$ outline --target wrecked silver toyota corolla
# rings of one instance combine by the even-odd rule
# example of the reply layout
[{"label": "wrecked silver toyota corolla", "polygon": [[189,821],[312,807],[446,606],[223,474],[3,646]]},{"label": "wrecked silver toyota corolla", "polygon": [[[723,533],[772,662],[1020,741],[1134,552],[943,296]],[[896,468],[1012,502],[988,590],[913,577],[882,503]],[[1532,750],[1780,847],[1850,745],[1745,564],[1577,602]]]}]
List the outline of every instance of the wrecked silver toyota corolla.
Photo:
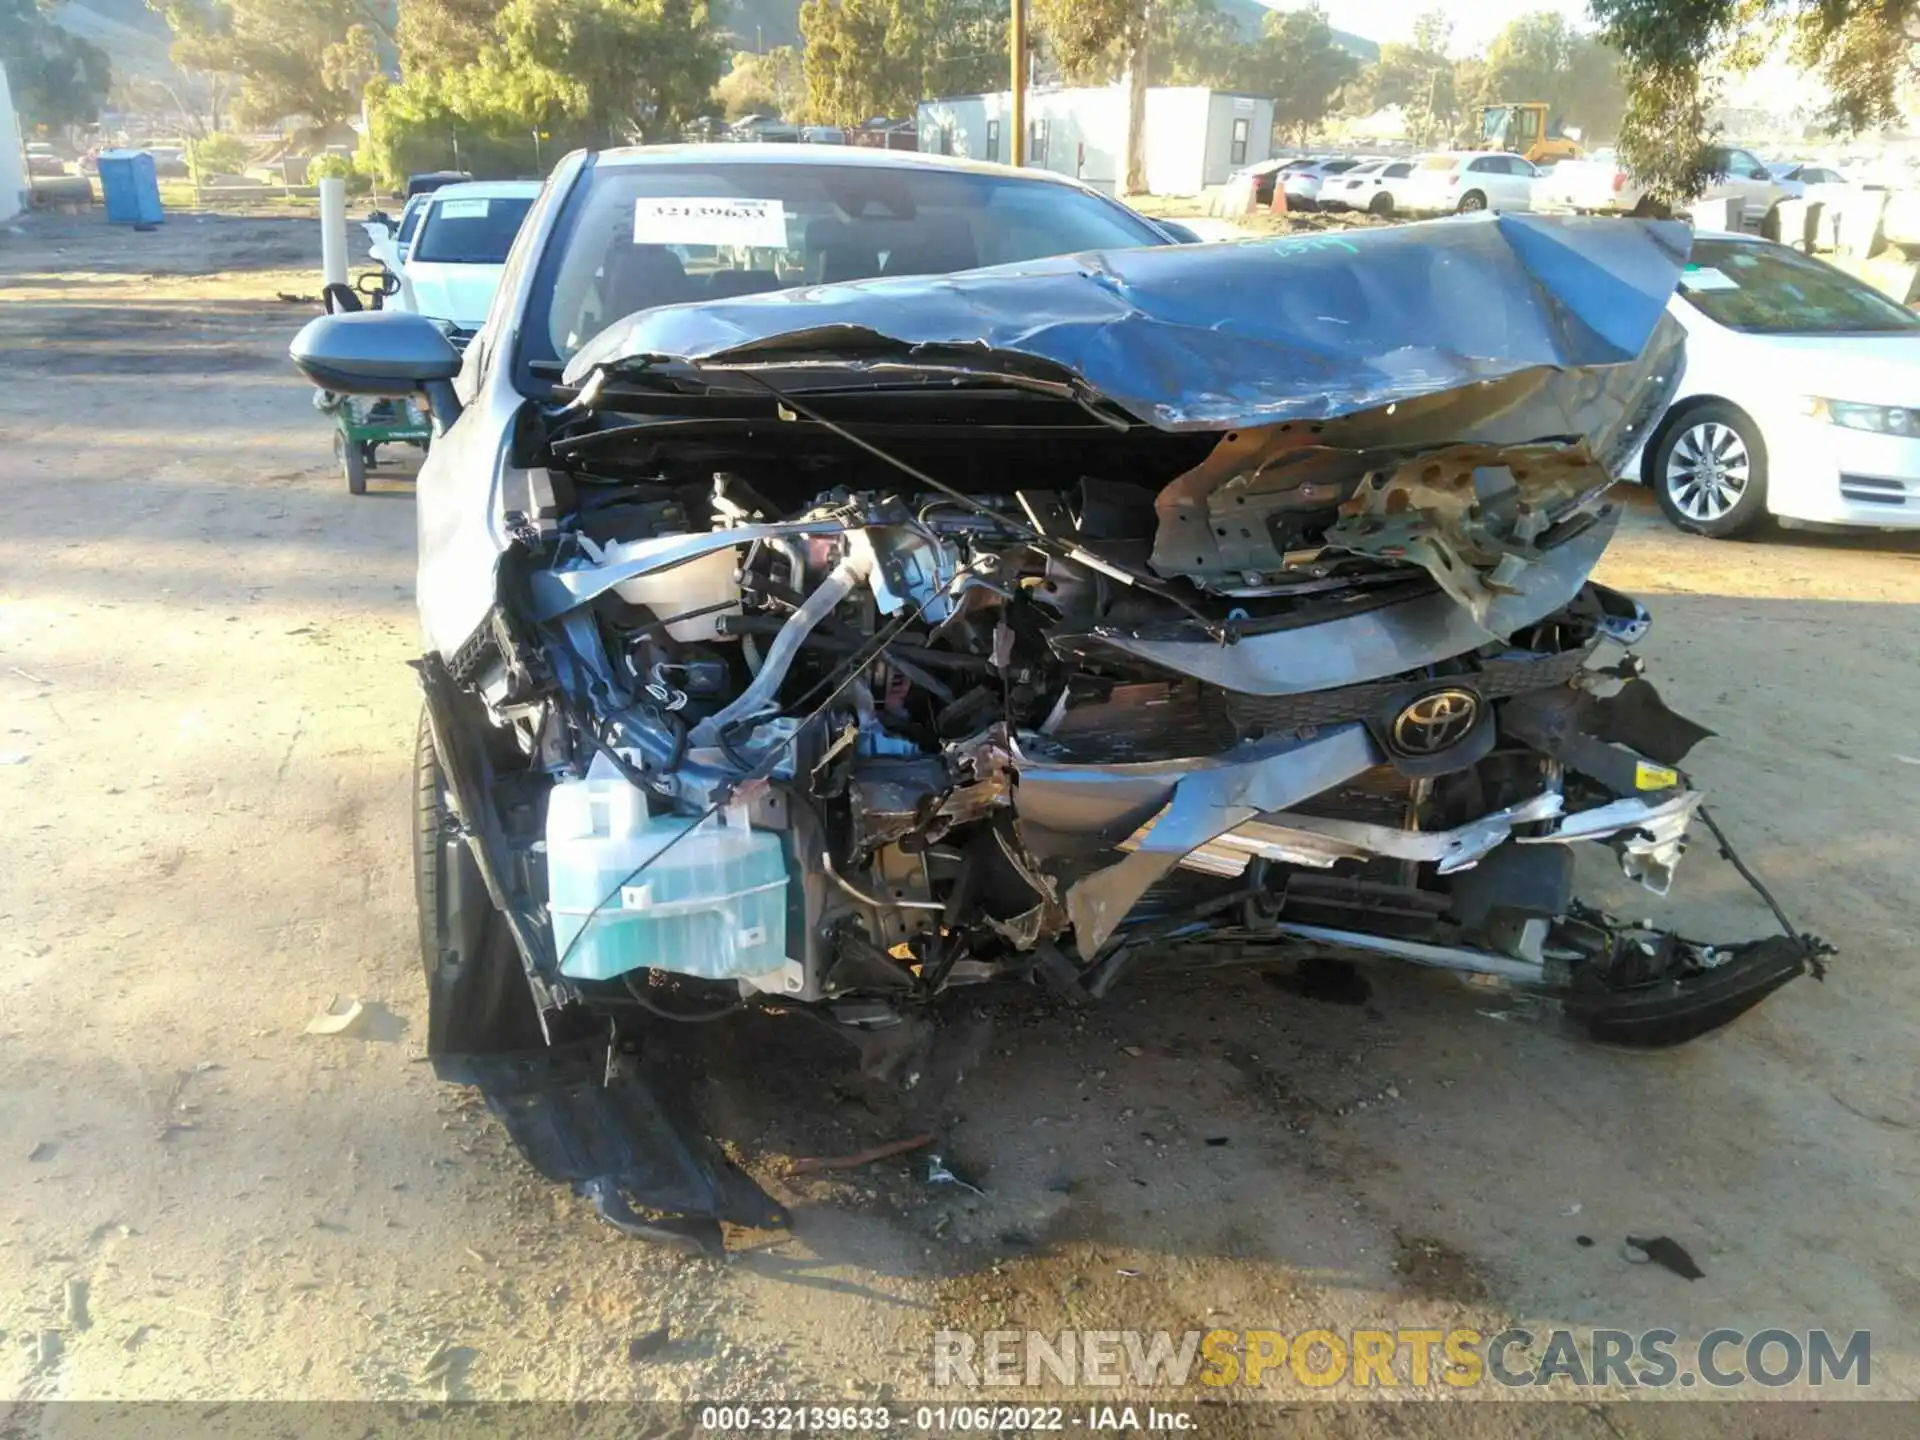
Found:
[{"label": "wrecked silver toyota corolla", "polygon": [[[1609,475],[1658,420],[1682,365],[1679,330],[1664,315],[1689,239],[1672,223],[1503,217],[1215,246],[1113,250],[932,278],[881,279],[644,310],[605,329],[567,362],[552,403],[516,412],[486,574],[452,578],[423,496],[422,584],[484,585],[484,618],[424,660],[431,733],[422,784],[458,821],[425,811],[422,903],[440,1047],[520,1005],[554,1030],[578,1016],[707,1018],[745,1002],[801,1003],[853,1033],[886,1031],[949,986],[1013,979],[1098,998],[1142,965],[1386,956],[1552,995],[1599,1038],[1669,1043],[1722,1024],[1821,958],[1810,937],[1698,941],[1611,919],[1573,896],[1576,847],[1608,846],[1627,875],[1664,895],[1702,804],[1680,767],[1705,730],[1668,710],[1626,650],[1650,623],[1640,604],[1587,578],[1617,524]],[[484,984],[486,924],[503,934]]]}]

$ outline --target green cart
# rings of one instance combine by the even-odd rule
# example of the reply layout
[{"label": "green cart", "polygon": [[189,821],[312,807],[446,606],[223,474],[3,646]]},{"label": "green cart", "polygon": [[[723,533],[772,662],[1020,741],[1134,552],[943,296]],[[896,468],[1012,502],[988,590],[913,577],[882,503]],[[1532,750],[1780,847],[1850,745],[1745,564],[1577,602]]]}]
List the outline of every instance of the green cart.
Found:
[{"label": "green cart", "polygon": [[432,432],[431,419],[413,398],[402,399],[341,395],[323,392],[316,396],[316,405],[335,420],[334,453],[342,468],[350,494],[365,495],[368,473],[378,465],[378,450],[383,445],[404,444],[417,445],[424,453],[429,447]]},{"label": "green cart", "polygon": [[[350,495],[365,495],[368,472],[376,467],[381,445],[409,444],[428,450],[432,431],[431,418],[415,399],[354,396],[322,391],[315,393],[314,405],[335,420],[334,454],[343,471]],[[369,306],[376,311],[401,288],[397,278],[383,270],[361,274],[355,287],[337,283],[325,286],[324,301],[328,314],[357,313]]]}]

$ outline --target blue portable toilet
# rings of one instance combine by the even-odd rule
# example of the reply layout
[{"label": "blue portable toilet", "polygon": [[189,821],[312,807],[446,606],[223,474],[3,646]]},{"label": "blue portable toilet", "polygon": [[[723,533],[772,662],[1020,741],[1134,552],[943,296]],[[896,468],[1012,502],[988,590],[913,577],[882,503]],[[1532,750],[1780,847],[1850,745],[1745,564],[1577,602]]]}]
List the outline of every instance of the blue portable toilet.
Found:
[{"label": "blue portable toilet", "polygon": [[103,150],[98,157],[98,170],[108,221],[115,224],[154,225],[164,220],[153,157],[145,151],[126,149]]}]

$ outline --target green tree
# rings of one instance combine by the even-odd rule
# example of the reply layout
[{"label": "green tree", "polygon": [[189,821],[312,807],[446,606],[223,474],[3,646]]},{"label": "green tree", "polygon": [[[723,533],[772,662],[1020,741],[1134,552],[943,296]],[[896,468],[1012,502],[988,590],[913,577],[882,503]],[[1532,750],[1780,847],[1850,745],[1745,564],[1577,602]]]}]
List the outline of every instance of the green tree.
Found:
[{"label": "green tree", "polygon": [[493,36],[493,24],[503,6],[503,0],[404,0],[394,37],[409,77],[421,69],[444,73],[475,63]]},{"label": "green tree", "polygon": [[1300,142],[1331,113],[1342,88],[1359,77],[1360,61],[1336,42],[1324,12],[1316,5],[1294,10],[1271,13],[1263,21],[1263,36],[1247,58],[1246,81],[1237,87],[1274,97],[1274,122],[1276,129]]},{"label": "green tree", "polygon": [[13,104],[27,124],[55,127],[94,120],[113,80],[107,53],[88,41],[67,33],[51,19],[51,6],[43,8],[34,0],[0,0],[0,64],[8,75]]},{"label": "green tree", "polygon": [[239,81],[232,105],[234,118],[246,124],[270,125],[290,116],[305,117],[317,131],[334,130],[359,113],[363,86],[379,69],[379,47],[393,38],[384,7],[369,0],[169,0],[162,8],[175,34],[173,58],[184,70],[230,74]]},{"label": "green tree", "polygon": [[1901,120],[1900,89],[1920,75],[1920,7],[1911,0],[1590,0],[1590,11],[1602,28],[1601,35],[1623,55],[1628,100],[1620,134],[1621,156],[1656,197],[1673,202],[1700,194],[1713,175],[1711,110],[1718,93],[1711,72],[1720,62],[1749,63],[1756,57],[1755,32],[1763,27],[1790,38],[1795,59],[1825,82],[1832,98],[1822,119],[1830,133],[1847,134]]},{"label": "green tree", "polygon": [[404,42],[401,54],[406,79],[396,84],[377,76],[366,88],[369,127],[362,144],[362,167],[390,182],[413,170],[458,162],[477,173],[521,173],[568,147],[672,138],[688,120],[704,111],[720,71],[721,47],[704,0],[508,0],[490,19],[471,56],[446,65],[443,57],[423,56],[416,66]]},{"label": "green tree", "polygon": [[1444,11],[1430,11],[1417,19],[1411,41],[1382,43],[1379,58],[1360,73],[1345,92],[1346,108],[1350,114],[1366,115],[1389,106],[1400,106],[1414,141],[1425,146],[1440,142],[1453,131],[1457,115],[1456,66],[1447,53],[1451,37],[1451,23]]},{"label": "green tree", "polygon": [[1580,128],[1585,135],[1612,135],[1618,129],[1627,99],[1619,76],[1619,56],[1602,41],[1573,27],[1558,12],[1537,12],[1516,18],[1496,37],[1488,49],[1478,93],[1468,97],[1471,105],[1521,101],[1546,101],[1554,120]]},{"label": "green tree", "polygon": [[735,52],[731,67],[714,88],[714,100],[728,118],[735,119],[754,114],[774,115],[784,119],[798,117],[806,96],[800,52],[794,47],[781,45],[761,55],[750,51]]},{"label": "green tree", "polygon": [[1161,0],[1149,11],[1148,71],[1151,85],[1196,85],[1229,89],[1239,68],[1245,44],[1238,24],[1211,0]]},{"label": "green tree", "polygon": [[921,99],[940,94],[969,93],[997,87],[1005,79],[1007,7],[996,0],[805,0],[799,10],[806,118],[817,123],[851,125],[873,117],[910,115]]},{"label": "green tree", "polygon": [[1067,79],[1080,83],[1106,83],[1117,74],[1125,79],[1128,94],[1123,191],[1130,194],[1146,191],[1145,159],[1146,93],[1151,74],[1156,0],[1033,0],[1035,21]]},{"label": "green tree", "polygon": [[197,179],[220,175],[237,175],[244,171],[249,159],[249,146],[242,137],[228,133],[217,132],[191,142],[188,147],[188,159]]}]

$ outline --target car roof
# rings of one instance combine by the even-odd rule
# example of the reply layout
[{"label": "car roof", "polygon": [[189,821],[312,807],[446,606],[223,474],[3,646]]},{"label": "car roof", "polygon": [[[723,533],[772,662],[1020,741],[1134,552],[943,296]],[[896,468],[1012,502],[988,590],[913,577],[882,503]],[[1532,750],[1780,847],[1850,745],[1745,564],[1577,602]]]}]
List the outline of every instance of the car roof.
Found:
[{"label": "car roof", "polygon": [[962,158],[855,146],[815,148],[788,144],[748,143],[681,144],[616,148],[599,151],[594,156],[597,167],[636,168],[682,164],[763,164],[805,167],[929,170],[1019,178],[1082,190],[1089,188],[1073,177],[1054,172]]},{"label": "car roof", "polygon": [[425,194],[430,203],[452,198],[536,198],[543,187],[543,181],[477,181],[447,184]]}]

